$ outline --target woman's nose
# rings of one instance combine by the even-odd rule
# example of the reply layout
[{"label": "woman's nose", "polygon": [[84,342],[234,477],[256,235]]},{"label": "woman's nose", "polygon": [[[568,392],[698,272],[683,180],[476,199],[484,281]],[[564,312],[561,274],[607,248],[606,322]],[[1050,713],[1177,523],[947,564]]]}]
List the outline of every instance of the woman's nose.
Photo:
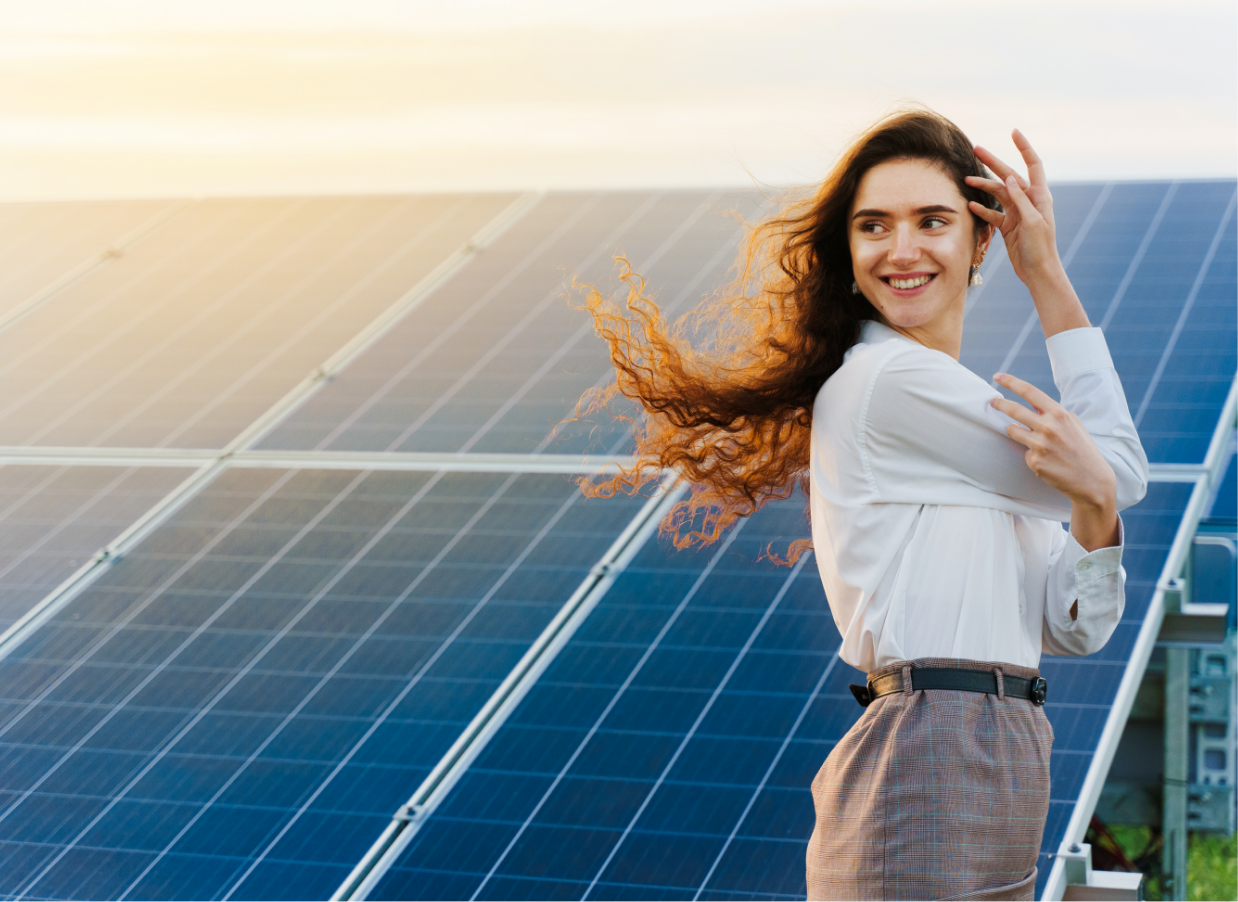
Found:
[{"label": "woman's nose", "polygon": [[909,228],[897,228],[894,233],[895,243],[890,255],[891,262],[901,265],[913,262],[918,258],[920,252],[914,231]]}]

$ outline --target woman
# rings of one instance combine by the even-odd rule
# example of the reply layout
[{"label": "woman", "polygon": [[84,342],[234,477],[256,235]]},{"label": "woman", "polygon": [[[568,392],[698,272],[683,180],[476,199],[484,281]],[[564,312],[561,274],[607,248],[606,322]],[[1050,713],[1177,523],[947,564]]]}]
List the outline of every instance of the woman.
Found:
[{"label": "woman", "polygon": [[[808,897],[858,899],[1032,899],[1048,800],[1051,729],[1042,709],[1045,688],[1036,668],[1042,651],[1081,656],[1104,646],[1123,608],[1122,528],[1118,513],[1146,491],[1147,465],[1101,331],[1092,328],[1056,253],[1051,199],[1040,160],[1018,131],[1013,138],[1029,169],[1025,180],[939,115],[915,109],[883,120],[854,143],[813,198],[755,229],[735,293],[703,308],[702,323],[720,314],[719,341],[708,351],[695,351],[682,334],[667,330],[631,275],[627,312],[612,310],[594,292],[589,303],[620,375],[615,391],[639,401],[649,414],[637,432],[637,466],[588,490],[599,495],[641,484],[664,466],[681,471],[694,490],[667,525],[680,545],[713,541],[732,521],[801,486],[809,493],[813,548],[847,663],[869,672],[866,687],[852,687],[865,712],[828,757],[812,785],[817,821],[807,854]],[[968,289],[997,229],[1014,270],[1030,291],[1045,333],[1061,404],[1022,380],[999,373],[994,379],[1031,405],[1014,404],[958,363]]]}]

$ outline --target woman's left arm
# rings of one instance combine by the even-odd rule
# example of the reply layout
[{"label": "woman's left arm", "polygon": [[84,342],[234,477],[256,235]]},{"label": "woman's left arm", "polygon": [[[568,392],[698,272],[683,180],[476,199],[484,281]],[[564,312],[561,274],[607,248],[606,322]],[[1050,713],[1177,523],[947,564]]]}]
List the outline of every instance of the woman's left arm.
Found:
[{"label": "woman's left arm", "polygon": [[1093,328],[1057,254],[1052,202],[1042,163],[1026,138],[1016,130],[1012,136],[1028,167],[1027,181],[985,149],[976,147],[977,156],[1002,180],[968,177],[967,182],[994,195],[1006,210],[1000,213],[971,201],[970,210],[1001,231],[1013,267],[1032,295],[1047,341],[1062,399],[1060,404],[1032,385],[1007,374],[996,374],[995,381],[1028,401],[1032,410],[1005,399],[995,399],[992,405],[1015,421],[1007,430],[1008,436],[1026,447],[1025,461],[1035,474],[1071,500],[1071,533],[1086,551],[1121,544],[1117,511],[1141,499],[1147,487],[1147,461],[1135,431],[1102,336]]}]

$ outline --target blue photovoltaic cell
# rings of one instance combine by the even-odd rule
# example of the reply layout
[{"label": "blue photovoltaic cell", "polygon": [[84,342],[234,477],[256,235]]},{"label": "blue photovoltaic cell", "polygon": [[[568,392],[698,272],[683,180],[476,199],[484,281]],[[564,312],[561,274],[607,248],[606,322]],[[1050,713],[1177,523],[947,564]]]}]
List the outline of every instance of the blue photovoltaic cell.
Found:
[{"label": "blue photovoltaic cell", "polygon": [[[731,534],[728,545],[691,554],[669,554],[657,543],[645,547],[381,882],[372,897],[444,899],[647,898],[803,898],[804,852],[814,823],[809,784],[832,747],[862,712],[845,686],[863,677],[835,657],[840,642],[812,561],[799,571],[754,562],[768,542],[783,543],[806,529],[800,504],[788,502],[765,509]],[[1125,619],[1106,650],[1084,659],[1046,658],[1043,666],[1051,687],[1047,712],[1056,730],[1051,811],[1043,849],[1056,848],[1191,488],[1189,484],[1154,485],[1144,503],[1126,513],[1128,602]]]},{"label": "blue photovoltaic cell", "polygon": [[741,228],[729,211],[752,217],[762,209],[754,192],[617,192],[549,195],[485,251],[285,421],[258,446],[264,449],[302,449],[392,451],[609,453],[623,444],[628,431],[608,418],[569,424],[553,432],[588,388],[614,381],[609,358],[586,313],[568,306],[571,279],[617,292],[615,254],[625,254],[669,315],[684,312],[724,281],[735,256]]},{"label": "blue photovoltaic cell", "polygon": [[327,898],[563,604],[633,515],[639,499],[590,502],[562,475],[319,472],[232,469],[222,475],[0,663],[0,894],[66,898]]},{"label": "blue photovoltaic cell", "polygon": [[[1238,365],[1236,242],[1233,180],[1195,182],[1145,182],[1062,186],[1055,190],[1060,249],[1074,285],[1094,324],[1103,328],[1147,453],[1153,462],[1201,462]],[[1030,298],[999,248],[966,320],[962,362],[986,379],[1001,367],[1050,391],[1054,384],[1041,330]]]},{"label": "blue photovoltaic cell", "polygon": [[187,477],[188,471],[168,468],[56,466],[24,464],[0,467],[0,635],[4,632]]}]

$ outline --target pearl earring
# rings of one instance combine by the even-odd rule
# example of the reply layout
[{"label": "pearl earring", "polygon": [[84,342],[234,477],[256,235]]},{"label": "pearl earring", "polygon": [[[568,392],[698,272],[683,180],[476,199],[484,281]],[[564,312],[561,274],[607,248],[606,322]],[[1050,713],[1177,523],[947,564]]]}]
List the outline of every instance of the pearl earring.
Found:
[{"label": "pearl earring", "polygon": [[856,295],[860,294],[860,290],[856,281],[853,280],[851,287],[851,293]]},{"label": "pearl earring", "polygon": [[973,264],[970,271],[969,286],[981,286],[983,283],[982,277],[979,271],[979,265]]}]

